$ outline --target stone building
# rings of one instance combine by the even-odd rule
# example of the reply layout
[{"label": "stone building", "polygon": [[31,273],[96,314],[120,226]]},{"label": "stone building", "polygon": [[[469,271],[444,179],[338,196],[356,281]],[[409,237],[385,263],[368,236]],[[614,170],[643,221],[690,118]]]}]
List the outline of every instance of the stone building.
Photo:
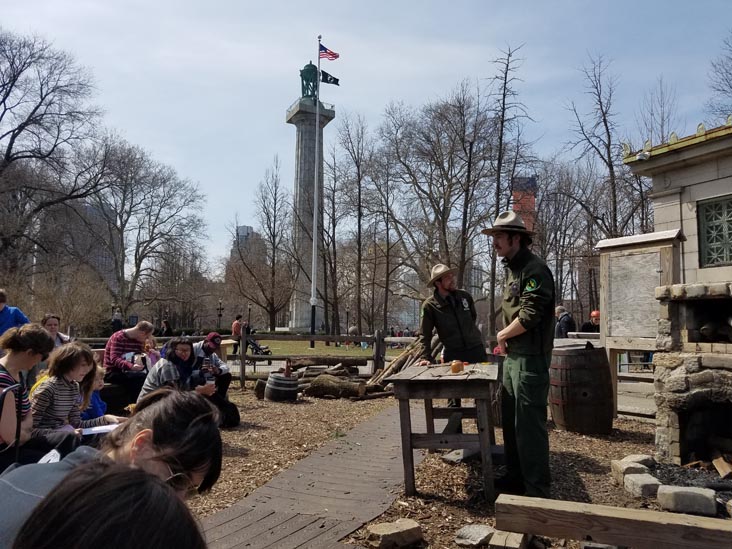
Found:
[{"label": "stone building", "polygon": [[660,284],[653,288],[657,305],[657,336],[653,360],[657,417],[656,443],[658,458],[678,464],[709,459],[732,437],[732,333],[732,115],[725,126],[707,130],[700,124],[695,134],[681,139],[672,134],[669,142],[634,153],[626,150],[625,162],[635,174],[652,178],[652,199],[654,204],[656,235],[666,235],[667,253],[658,268]]}]

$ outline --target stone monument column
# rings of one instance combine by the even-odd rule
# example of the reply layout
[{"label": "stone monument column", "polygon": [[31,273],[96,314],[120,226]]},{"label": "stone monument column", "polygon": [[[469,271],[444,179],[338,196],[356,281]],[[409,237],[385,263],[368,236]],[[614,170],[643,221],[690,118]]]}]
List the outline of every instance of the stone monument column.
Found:
[{"label": "stone monument column", "polygon": [[[311,308],[310,306],[313,214],[313,205],[316,161],[315,157],[316,139],[315,131],[316,123],[316,106],[317,68],[311,62],[301,71],[302,95],[287,111],[286,122],[296,126],[295,170],[293,232],[295,248],[299,264],[298,282],[291,300],[289,330],[309,332]],[[322,254],[323,246],[322,234],[323,220],[323,148],[321,145],[318,155],[317,164],[319,172],[319,191],[318,254]],[[319,107],[319,142],[323,143],[323,129],[335,116],[334,106],[321,103]],[[324,266],[318,257],[318,276],[317,285],[318,293],[323,292]],[[320,327],[323,320],[322,300],[319,299],[319,305],[316,311],[316,329]]]}]

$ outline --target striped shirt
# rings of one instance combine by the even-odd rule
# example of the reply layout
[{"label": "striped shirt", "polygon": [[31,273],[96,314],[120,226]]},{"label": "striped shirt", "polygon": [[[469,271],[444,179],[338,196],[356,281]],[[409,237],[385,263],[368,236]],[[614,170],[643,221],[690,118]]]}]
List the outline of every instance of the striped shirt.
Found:
[{"label": "striped shirt", "polygon": [[[18,383],[4,367],[0,366],[0,391],[14,384]],[[21,403],[22,417],[25,417],[30,412],[31,408],[28,391],[27,387],[23,387]],[[13,392],[6,395],[6,399],[11,398],[17,393]],[[0,438],[0,444],[4,444],[7,443]]]},{"label": "striped shirt", "polygon": [[127,336],[124,329],[114,333],[109,339],[105,347],[103,364],[107,372],[114,371],[128,371],[135,365],[130,361],[125,359],[124,355],[128,353],[143,353],[143,343]]},{"label": "striped shirt", "polygon": [[81,397],[79,385],[76,381],[69,381],[62,377],[53,376],[43,381],[34,392],[32,402],[33,426],[32,437],[39,436],[68,425],[74,428],[84,428],[107,424],[104,416],[88,420],[81,420],[81,413],[80,409]]}]

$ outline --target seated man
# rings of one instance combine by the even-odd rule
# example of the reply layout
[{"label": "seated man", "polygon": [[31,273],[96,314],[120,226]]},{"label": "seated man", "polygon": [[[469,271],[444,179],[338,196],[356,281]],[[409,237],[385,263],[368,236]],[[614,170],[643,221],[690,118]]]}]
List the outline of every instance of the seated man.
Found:
[{"label": "seated man", "polygon": [[142,321],[132,328],[117,331],[110,337],[105,347],[103,363],[106,370],[105,381],[111,383],[124,386],[128,404],[136,401],[146,377],[148,365],[144,353],[144,346],[146,339],[152,335],[154,328],[153,323]]},{"label": "seated man", "polygon": [[206,339],[193,345],[193,351],[195,359],[193,366],[193,373],[190,379],[190,386],[195,387],[206,383],[212,375],[217,391],[211,395],[207,395],[211,402],[218,408],[221,415],[221,427],[234,427],[240,424],[240,416],[237,406],[227,399],[227,393],[232,377],[227,364],[219,358],[215,351],[219,349],[222,339],[221,335],[216,332],[212,332],[207,335]]},{"label": "seated man", "polygon": [[210,365],[207,371],[214,376],[217,392],[221,397],[226,398],[229,386],[232,380],[232,376],[226,363],[220,359],[216,352],[220,347],[222,339],[221,335],[216,332],[211,332],[206,336],[205,340],[194,344],[193,348],[195,359],[193,370],[201,372],[204,376],[207,372],[203,362],[208,359]]}]

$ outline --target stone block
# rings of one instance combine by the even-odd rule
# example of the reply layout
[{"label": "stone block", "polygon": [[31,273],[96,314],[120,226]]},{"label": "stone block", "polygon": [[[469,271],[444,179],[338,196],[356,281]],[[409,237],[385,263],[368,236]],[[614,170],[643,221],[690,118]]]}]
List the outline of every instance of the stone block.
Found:
[{"label": "stone block", "polygon": [[400,518],[394,522],[374,524],[367,527],[368,535],[368,539],[371,546],[380,549],[392,549],[402,547],[406,547],[420,542],[424,539],[420,524],[412,519]]},{"label": "stone block", "polygon": [[686,285],[680,284],[675,284],[671,286],[671,291],[670,291],[672,299],[682,299],[686,297]]},{"label": "stone block", "polygon": [[683,363],[684,367],[688,373],[692,373],[697,372],[701,370],[701,358],[697,353],[692,355],[683,355]]},{"label": "stone block", "polygon": [[730,348],[732,348],[732,345],[727,344],[723,343],[713,343],[712,346],[712,353],[715,354],[726,354],[730,352]]},{"label": "stone block", "polygon": [[671,335],[672,325],[670,320],[658,319],[658,335]]},{"label": "stone block", "polygon": [[659,319],[666,320],[671,320],[670,311],[670,307],[668,303],[666,302],[662,302],[659,306],[659,311],[658,316],[659,314]]},{"label": "stone block", "polygon": [[732,355],[726,355],[707,353],[705,353],[700,356],[700,362],[704,368],[712,368],[732,370]]},{"label": "stone block", "polygon": [[725,282],[720,282],[718,283],[711,283],[707,285],[707,294],[710,296],[730,296],[730,285]]},{"label": "stone block", "polygon": [[611,473],[613,478],[617,484],[623,486],[626,475],[633,474],[645,474],[649,473],[649,469],[644,465],[637,463],[620,460],[611,460]]},{"label": "stone block", "polygon": [[701,298],[705,296],[707,292],[707,286],[704,284],[691,284],[686,286],[686,297],[690,299]]},{"label": "stone block", "polygon": [[[683,365],[683,359],[679,353],[654,353],[653,360],[654,366],[657,370],[661,368],[671,370],[675,369]],[[660,373],[662,376],[663,372]]]},{"label": "stone block", "polygon": [[473,524],[462,527],[457,531],[455,541],[456,545],[463,547],[480,547],[487,544],[496,530],[491,526],[480,524]]},{"label": "stone block", "polygon": [[648,473],[643,474],[629,474],[624,476],[624,487],[630,494],[636,497],[655,497],[658,490],[661,485],[660,481]]},{"label": "stone block", "polygon": [[659,487],[657,493],[657,500],[662,509],[675,512],[695,515],[716,516],[717,512],[717,505],[714,490],[706,488],[673,486],[664,486]]},{"label": "stone block", "polygon": [[655,298],[658,300],[668,300],[671,296],[671,286],[660,286],[655,288]]},{"label": "stone block", "polygon": [[655,460],[652,455],[642,454],[632,454],[634,455],[629,455],[622,459],[621,461],[625,462],[636,463],[644,466],[648,468],[652,467],[656,464]]},{"label": "stone block", "polygon": [[667,392],[678,393],[687,392],[689,387],[688,376],[684,375],[674,375],[665,380],[665,391]]},{"label": "stone block", "polygon": [[711,370],[703,370],[697,373],[694,373],[688,376],[688,385],[690,390],[709,385],[714,383],[714,372]]},{"label": "stone block", "polygon": [[726,502],[725,507],[727,513],[731,518],[732,516],[732,499],[731,499]]},{"label": "stone block", "polygon": [[667,352],[672,351],[676,348],[676,343],[673,338],[669,335],[664,335],[658,334],[656,337],[656,348],[661,351],[665,351]]},{"label": "stone block", "polygon": [[[670,433],[670,438],[673,437],[671,441],[668,445],[669,453],[670,456],[674,457],[678,456],[680,459],[680,445],[678,441],[678,431],[675,433]],[[673,440],[675,437],[676,441]]]}]

